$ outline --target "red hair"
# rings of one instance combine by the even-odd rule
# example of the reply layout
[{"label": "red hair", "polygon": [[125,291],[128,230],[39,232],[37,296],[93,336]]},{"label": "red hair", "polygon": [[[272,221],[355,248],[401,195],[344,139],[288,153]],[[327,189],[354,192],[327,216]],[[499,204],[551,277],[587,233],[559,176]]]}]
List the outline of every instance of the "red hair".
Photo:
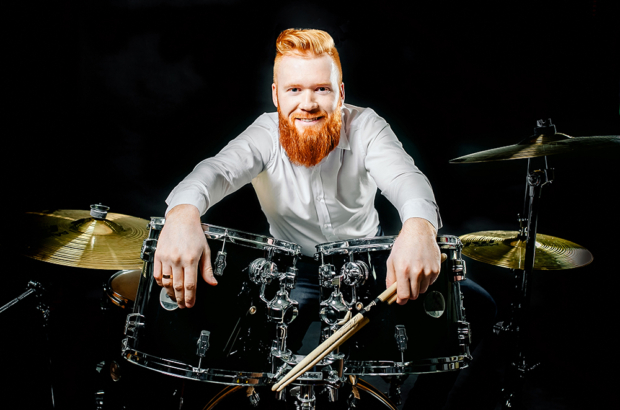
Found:
[{"label": "red hair", "polygon": [[342,81],[342,70],[338,52],[337,52],[333,39],[327,32],[313,29],[288,29],[281,32],[276,41],[276,55],[274,63],[274,84],[276,81],[276,71],[280,61],[285,55],[291,55],[311,58],[319,56],[325,53],[332,58],[339,72],[338,81],[339,85]]}]

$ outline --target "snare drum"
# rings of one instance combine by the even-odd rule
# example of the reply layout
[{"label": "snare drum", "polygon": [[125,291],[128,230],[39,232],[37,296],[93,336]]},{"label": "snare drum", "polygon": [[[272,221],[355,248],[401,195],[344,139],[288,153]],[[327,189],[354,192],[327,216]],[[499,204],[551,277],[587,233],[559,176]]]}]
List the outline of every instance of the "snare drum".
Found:
[{"label": "snare drum", "polygon": [[[164,223],[164,218],[152,218],[149,235],[143,244],[142,256],[145,262],[140,280],[133,312],[127,316],[123,346],[123,355],[129,362],[169,375],[194,380],[232,385],[262,385],[267,383],[273,344],[278,334],[276,316],[288,314],[288,323],[295,317],[294,301],[288,300],[282,281],[294,282],[294,266],[301,249],[300,245],[276,239],[212,225],[202,225],[213,256],[218,255],[212,262],[219,285],[211,286],[199,278],[197,286],[195,305],[191,308],[181,309],[168,297],[164,288],[158,286],[153,277],[153,262],[158,238]],[[281,305],[289,302],[291,309],[280,311],[270,303],[276,301]]]},{"label": "snare drum", "polygon": [[[464,280],[464,263],[461,258],[462,244],[457,236],[438,236],[437,241],[442,253],[448,256],[441,266],[441,272],[436,281],[415,300],[410,300],[403,306],[395,304],[377,307],[369,313],[370,322],[341,347],[341,353],[346,353],[345,374],[387,376],[449,371],[466,367],[469,359],[469,325],[465,320],[459,281]],[[316,246],[318,255],[322,261],[320,272],[321,287],[323,321],[327,323],[329,315],[324,312],[333,302],[335,293],[354,316],[358,309],[370,302],[385,289],[386,263],[396,236],[385,236],[327,243]]]},{"label": "snare drum", "polygon": [[131,310],[133,307],[133,302],[135,301],[140,278],[141,270],[121,270],[112,275],[108,281],[108,285],[106,288],[106,293],[109,299],[113,304],[122,308]]}]

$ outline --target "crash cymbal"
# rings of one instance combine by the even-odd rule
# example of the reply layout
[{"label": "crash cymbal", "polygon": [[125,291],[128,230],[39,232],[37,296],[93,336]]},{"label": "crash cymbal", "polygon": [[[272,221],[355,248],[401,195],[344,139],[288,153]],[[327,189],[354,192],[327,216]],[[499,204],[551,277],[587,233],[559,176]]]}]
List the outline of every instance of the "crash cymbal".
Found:
[{"label": "crash cymbal", "polygon": [[[475,260],[497,266],[513,269],[525,269],[526,239],[519,237],[518,231],[482,231],[464,235],[460,237],[463,244],[462,253]],[[534,270],[559,270],[570,269],[587,265],[593,261],[593,256],[587,249],[570,241],[542,234],[536,234],[536,249],[534,265]]]},{"label": "crash cymbal", "polygon": [[84,268],[108,270],[133,269],[140,269],[143,263],[140,257],[141,246],[148,233],[147,220],[126,215],[107,212],[108,207],[100,205],[93,205],[91,211],[79,210],[60,210],[37,212],[28,212],[24,215],[23,238],[20,248],[24,256],[42,261],[60,265]]},{"label": "crash cymbal", "polygon": [[451,163],[471,163],[530,158],[536,157],[570,153],[614,143],[620,144],[620,135],[573,137],[560,133],[553,133],[555,134],[533,136],[516,144],[492,149],[479,152],[460,157],[449,161]]}]

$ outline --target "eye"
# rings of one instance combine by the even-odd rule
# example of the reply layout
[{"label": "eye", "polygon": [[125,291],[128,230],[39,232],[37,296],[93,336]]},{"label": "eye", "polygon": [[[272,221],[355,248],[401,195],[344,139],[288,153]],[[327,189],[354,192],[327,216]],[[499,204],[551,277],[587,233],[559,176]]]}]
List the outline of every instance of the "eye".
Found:
[{"label": "eye", "polygon": [[300,89],[296,87],[293,87],[288,90],[289,91],[295,93],[300,91]]},{"label": "eye", "polygon": [[327,93],[331,91],[330,88],[326,87],[318,87],[317,90],[318,92]]}]

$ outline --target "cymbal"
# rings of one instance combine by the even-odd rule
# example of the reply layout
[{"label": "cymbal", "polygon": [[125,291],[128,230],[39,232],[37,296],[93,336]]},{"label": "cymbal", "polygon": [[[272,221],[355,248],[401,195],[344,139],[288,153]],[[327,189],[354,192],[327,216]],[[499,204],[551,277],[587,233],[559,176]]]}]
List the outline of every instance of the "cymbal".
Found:
[{"label": "cymbal", "polygon": [[[524,269],[526,246],[526,238],[520,238],[517,231],[482,231],[464,235],[460,237],[463,244],[462,253],[475,260],[493,265],[511,269]],[[536,240],[536,249],[534,265],[534,270],[560,270],[576,268],[587,265],[593,261],[593,256],[587,249],[571,241],[537,233]]]},{"label": "cymbal", "polygon": [[526,139],[516,144],[483,151],[456,158],[449,161],[451,163],[467,163],[486,162],[504,160],[520,159],[569,153],[613,143],[620,143],[620,135],[573,137],[560,133],[556,133],[547,135],[543,134]]},{"label": "cymbal", "polygon": [[141,269],[143,264],[140,255],[142,243],[148,234],[147,220],[126,215],[107,212],[108,207],[98,205],[90,211],[80,210],[60,210],[37,212],[25,212],[24,238],[20,246],[21,253],[25,256],[42,261],[60,265],[101,270]]}]

